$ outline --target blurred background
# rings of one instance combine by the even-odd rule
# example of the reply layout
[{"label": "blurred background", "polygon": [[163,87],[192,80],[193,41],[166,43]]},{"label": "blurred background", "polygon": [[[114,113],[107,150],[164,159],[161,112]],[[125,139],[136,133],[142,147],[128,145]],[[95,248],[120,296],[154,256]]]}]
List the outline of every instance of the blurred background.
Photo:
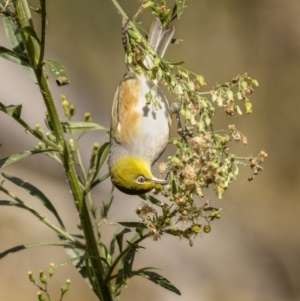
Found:
[{"label": "blurred background", "polygon": [[[243,171],[221,201],[217,199],[212,194],[208,194],[212,205],[223,208],[223,217],[212,224],[212,233],[199,235],[191,248],[187,242],[171,237],[164,237],[156,242],[149,240],[143,243],[144,249],[140,249],[136,257],[135,269],[147,266],[162,268],[161,273],[181,290],[182,296],[178,296],[143,279],[133,278],[123,293],[122,300],[198,300],[289,301],[300,300],[300,260],[299,215],[300,211],[299,192],[300,103],[299,97],[300,55],[300,0],[254,0],[250,1],[230,0],[203,0],[199,1],[187,1],[187,7],[181,19],[176,22],[176,38],[181,38],[185,42],[169,47],[166,57],[179,61],[184,59],[188,68],[204,76],[209,88],[246,72],[261,83],[252,96],[254,114],[250,116],[220,118],[216,123],[220,128],[234,122],[240,131],[248,137],[248,146],[239,146],[239,151],[246,155],[257,155],[263,148],[269,155],[264,165],[264,171],[249,184],[247,177],[252,174],[250,170]],[[109,128],[111,104],[115,90],[125,71],[124,56],[120,34],[121,18],[110,1],[88,0],[90,1],[48,1],[48,22],[46,59],[55,59],[64,64],[71,78],[71,85],[60,88],[51,80],[54,96],[61,113],[60,95],[64,93],[77,109],[76,120],[83,120],[83,114],[87,111],[92,112],[94,121]],[[63,249],[56,247],[43,247],[12,254],[0,261],[0,300],[37,300],[36,289],[28,280],[27,271],[32,270],[37,276],[40,269],[48,270],[49,262],[60,263],[68,258]],[[35,155],[0,171],[27,180],[40,188],[54,203],[70,231],[76,231],[78,219],[62,168],[44,155]],[[45,108],[38,89],[20,66],[0,58],[0,102],[7,104],[23,104],[23,117],[32,126],[38,123],[44,127],[44,116]],[[0,251],[24,243],[58,240],[55,235],[26,211],[15,208],[0,207]],[[38,141],[25,133],[23,129],[4,114],[0,114],[0,158],[32,148]],[[67,278],[71,279],[71,289],[63,300],[98,300],[70,264],[59,268],[49,286],[53,301],[59,299],[60,288]],[[138,220],[133,210],[141,203],[139,197],[131,197],[117,191],[108,222]],[[85,163],[87,162],[94,142],[102,143],[108,140],[105,133],[95,132],[85,136],[82,142]],[[5,186],[52,220],[55,219],[34,200],[6,181]],[[97,206],[108,197],[111,186],[110,181],[92,191]],[[140,2],[131,0],[118,1],[130,17],[135,13]],[[146,28],[150,26],[152,18],[150,11],[145,11],[140,17]],[[0,44],[9,48],[2,23],[0,23]],[[107,242],[115,229],[108,226],[103,226],[104,238]],[[34,8],[38,1],[29,1]],[[8,199],[1,194],[0,199]]]}]

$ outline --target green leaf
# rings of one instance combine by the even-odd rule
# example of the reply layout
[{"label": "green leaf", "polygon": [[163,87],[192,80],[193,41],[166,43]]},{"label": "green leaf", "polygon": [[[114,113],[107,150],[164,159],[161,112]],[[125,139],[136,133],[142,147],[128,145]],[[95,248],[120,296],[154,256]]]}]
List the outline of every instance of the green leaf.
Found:
[{"label": "green leaf", "polygon": [[136,252],[136,248],[132,248],[126,255],[123,260],[123,278],[125,282],[127,282],[131,275],[132,268]]},{"label": "green leaf", "polygon": [[20,203],[18,203],[14,201],[4,200],[0,200],[0,206],[9,206],[23,208],[21,209],[29,210],[29,208],[24,205]]},{"label": "green leaf", "polygon": [[71,233],[69,234],[76,238],[83,239],[85,238],[84,235],[77,233]]},{"label": "green leaf", "polygon": [[136,28],[137,30],[138,28],[138,31],[142,32],[147,35],[147,32],[141,24],[136,22],[133,22],[133,23]]},{"label": "green leaf", "polygon": [[16,162],[25,158],[31,155],[47,152],[53,152],[53,150],[49,150],[44,149],[46,150],[27,151],[24,151],[24,152],[12,155],[2,159],[0,159],[0,168],[5,167]]},{"label": "green leaf", "polygon": [[29,26],[24,26],[26,27],[18,28],[15,30],[15,35],[17,35],[21,33],[21,32],[25,32],[26,33],[38,42],[39,45],[41,43],[33,27]]},{"label": "green leaf", "polygon": [[24,244],[13,247],[6,250],[2,252],[0,252],[0,259],[1,259],[10,254],[14,253],[31,248],[45,246],[62,246],[68,248],[72,248],[75,246],[71,243],[67,242],[40,242],[38,243]]},{"label": "green leaf", "polygon": [[[76,133],[77,132],[101,130],[108,131],[108,129],[100,125],[95,123],[85,122],[61,122],[62,126],[65,133],[72,134]],[[100,151],[101,147],[99,150]]]},{"label": "green leaf", "polygon": [[81,256],[76,256],[68,259],[60,263],[55,265],[55,269],[56,268],[66,265],[70,263],[74,263],[75,262],[77,263],[87,258],[87,256],[83,255]]},{"label": "green leaf", "polygon": [[116,236],[114,236],[111,241],[110,244],[110,252],[109,250],[111,257],[113,257],[115,250],[115,248]]},{"label": "green leaf", "polygon": [[[21,35],[15,35],[15,32],[18,28],[14,19],[15,18],[9,17],[4,17],[3,20],[4,25],[6,34],[13,50],[15,52],[21,55],[22,56],[26,56],[27,58],[27,53],[26,53],[24,44],[23,43]],[[32,68],[27,66],[23,65],[23,67],[32,80],[37,84],[37,79],[34,72]]]},{"label": "green leaf", "polygon": [[127,228],[124,229],[114,237],[116,238],[118,245],[120,254],[123,250],[123,240],[124,234],[131,232],[131,230]]},{"label": "green leaf", "polygon": [[99,148],[97,157],[96,166],[96,173],[94,174],[97,174],[100,169],[101,169],[109,153],[110,147],[110,143],[108,142],[106,142]]},{"label": "green leaf", "polygon": [[[85,252],[77,248],[72,249],[68,248],[65,248],[65,250],[68,255],[71,259],[71,260],[72,264],[74,265],[79,273],[91,289],[93,289],[93,287],[90,281],[88,276],[88,272],[86,267]],[[73,259],[74,257],[74,260],[72,260]]]},{"label": "green leaf", "polygon": [[114,198],[114,186],[112,186],[111,191],[108,197],[106,202],[104,203],[103,201],[101,208],[101,219],[106,219],[107,217],[107,215],[111,205]]},{"label": "green leaf", "polygon": [[[76,256],[66,260],[56,265],[55,264],[55,268],[60,267],[66,265],[70,263],[76,263],[76,266],[79,262],[83,262],[83,260],[88,259],[96,259],[100,260],[104,262],[108,265],[107,261],[103,258],[102,257],[90,256],[84,255],[87,253],[82,252],[82,255]],[[75,247],[72,251],[77,250]]]},{"label": "green leaf", "polygon": [[53,60],[48,60],[44,62],[46,63],[51,74],[55,80],[59,80],[57,79],[62,78],[66,79],[66,83],[70,83],[70,79],[68,74],[65,68],[60,62]]},{"label": "green leaf", "polygon": [[23,65],[31,67],[30,66],[29,61],[27,57],[23,55],[17,53],[2,46],[0,46],[0,57],[1,57],[10,61],[14,63],[17,63]]},{"label": "green leaf", "polygon": [[44,193],[30,183],[25,180],[12,176],[2,173],[2,176],[24,190],[38,200],[44,206],[50,211],[51,211],[56,218],[60,225],[63,229],[65,228],[63,223],[58,213],[53,205],[50,200],[46,197]]},{"label": "green leaf", "polygon": [[109,172],[105,174],[93,182],[90,189],[91,190],[96,186],[105,180],[110,176],[110,172]]},{"label": "green leaf", "polygon": [[177,17],[179,20],[183,12],[185,5],[185,0],[176,0],[177,12]]},{"label": "green leaf", "polygon": [[133,228],[138,228],[136,227],[143,228],[147,228],[145,224],[144,223],[136,222],[118,222],[115,224],[118,224],[124,227]]},{"label": "green leaf", "polygon": [[23,55],[27,55],[26,54],[25,48],[23,43],[22,38],[20,35],[15,35],[15,32],[17,29],[18,28],[14,19],[15,18],[9,17],[4,17],[3,20],[4,25],[6,34],[13,50],[18,53]]},{"label": "green leaf", "polygon": [[0,102],[0,111],[1,111],[7,114],[8,116],[16,118],[20,118],[22,109],[22,105],[18,105],[16,106],[12,105],[6,106]]},{"label": "green leaf", "polygon": [[173,61],[162,58],[161,57],[161,61],[165,64],[170,65],[180,65],[186,63],[183,61],[175,62]]},{"label": "green leaf", "polygon": [[182,39],[178,39],[174,38],[172,39],[171,40],[170,44],[172,44],[176,45],[184,41]]},{"label": "green leaf", "polygon": [[174,196],[177,192],[177,188],[175,180],[173,178],[172,183],[172,193]]},{"label": "green leaf", "polygon": [[160,201],[154,197],[150,195],[146,194],[142,195],[139,195],[139,197],[146,201],[148,201],[155,205],[159,206],[161,205],[161,201]]},{"label": "green leaf", "polygon": [[181,295],[180,291],[168,280],[162,276],[154,272],[142,270],[138,270],[140,271],[134,271],[131,273],[133,277],[133,275],[137,275],[149,280],[164,288],[173,292],[178,295]]}]

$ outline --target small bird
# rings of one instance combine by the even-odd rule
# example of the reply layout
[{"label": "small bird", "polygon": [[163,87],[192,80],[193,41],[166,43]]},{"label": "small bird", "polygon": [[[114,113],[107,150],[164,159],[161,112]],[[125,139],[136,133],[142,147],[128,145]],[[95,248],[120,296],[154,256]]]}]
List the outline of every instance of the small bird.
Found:
[{"label": "small bird", "polygon": [[[158,159],[162,154],[166,147],[170,136],[171,118],[171,114],[168,101],[162,90],[157,85],[157,81],[149,79],[145,74],[135,74],[131,72],[132,66],[128,66],[128,70],[118,87],[115,93],[112,107],[111,126],[109,165],[112,183],[121,191],[128,194],[143,194],[158,186],[167,184],[168,181],[156,178],[151,171],[151,167]],[[162,58],[175,32],[175,27],[163,28],[160,20],[157,17],[153,22],[150,31],[148,41],[158,57]],[[143,63],[147,68],[151,69],[153,65],[153,58],[146,56]],[[152,101],[148,105],[145,95],[151,91],[152,97]]]}]

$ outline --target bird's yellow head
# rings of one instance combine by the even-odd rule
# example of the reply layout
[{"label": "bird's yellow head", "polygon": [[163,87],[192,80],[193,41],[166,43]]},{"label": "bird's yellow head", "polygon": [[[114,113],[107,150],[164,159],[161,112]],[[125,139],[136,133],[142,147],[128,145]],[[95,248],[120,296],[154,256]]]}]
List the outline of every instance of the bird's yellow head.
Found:
[{"label": "bird's yellow head", "polygon": [[136,195],[143,194],[151,190],[156,187],[167,184],[168,181],[155,178],[152,174],[151,170],[151,166],[149,161],[142,158],[138,158],[130,156],[119,159],[111,168],[111,179],[114,185],[121,191],[127,194]]}]

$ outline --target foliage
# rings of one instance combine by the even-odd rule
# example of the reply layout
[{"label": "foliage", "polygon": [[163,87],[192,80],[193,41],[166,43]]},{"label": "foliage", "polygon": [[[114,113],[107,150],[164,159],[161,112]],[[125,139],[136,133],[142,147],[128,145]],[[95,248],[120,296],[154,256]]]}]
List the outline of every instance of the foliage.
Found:
[{"label": "foliage", "polygon": [[[72,262],[81,275],[88,283],[100,300],[106,301],[117,300],[120,295],[122,287],[127,286],[130,277],[139,276],[149,280],[179,295],[180,291],[166,279],[149,268],[134,270],[133,265],[136,253],[144,239],[151,237],[155,240],[166,234],[188,239],[191,245],[193,238],[203,230],[206,234],[211,231],[211,221],[221,218],[221,209],[212,207],[207,199],[198,205],[199,199],[204,197],[203,189],[213,185],[218,197],[222,197],[232,181],[237,177],[240,165],[250,167],[253,171],[250,180],[262,169],[261,164],[267,155],[263,150],[257,157],[238,157],[229,152],[229,145],[232,141],[247,143],[247,138],[231,123],[227,129],[215,131],[213,125],[213,119],[218,109],[222,109],[226,115],[243,114],[242,106],[246,114],[252,114],[252,105],[249,98],[258,82],[246,74],[239,75],[209,91],[204,91],[206,84],[203,77],[183,67],[183,62],[176,62],[157,57],[140,31],[147,32],[135,21],[142,10],[149,9],[167,28],[174,19],[181,17],[185,7],[185,0],[155,0],[143,1],[136,15],[130,21],[116,0],[111,0],[126,21],[125,54],[126,62],[134,66],[134,73],[145,73],[152,79],[165,86],[176,99],[181,118],[177,118],[179,136],[170,140],[177,148],[167,162],[159,166],[161,175],[165,175],[170,184],[150,194],[140,196],[146,202],[135,210],[141,221],[111,223],[117,230],[108,247],[102,242],[100,225],[107,215],[114,198],[114,188],[98,212],[89,192],[108,178],[110,173],[100,174],[109,152],[109,141],[100,146],[97,142],[93,145],[89,166],[84,168],[78,143],[85,132],[99,130],[109,132],[106,128],[93,122],[91,114],[87,113],[83,121],[73,121],[76,109],[63,94],[61,101],[66,121],[59,117],[48,83],[48,70],[59,86],[69,84],[70,78],[64,66],[56,60],[44,60],[46,24],[46,0],[40,0],[38,8],[30,8],[26,0],[0,0],[0,10],[11,49],[0,46],[0,57],[23,66],[33,81],[39,85],[47,111],[45,122],[47,133],[39,124],[33,129],[22,117],[22,106],[0,103],[0,111],[12,118],[40,142],[31,150],[0,159],[0,167],[5,167],[29,156],[41,153],[59,162],[64,168],[80,220],[80,229],[82,233],[69,233],[65,227],[61,218],[51,201],[43,192],[32,184],[20,178],[2,173],[4,178],[24,190],[53,214],[59,226],[47,219],[17,196],[5,188],[5,183],[0,185],[0,191],[11,200],[0,200],[0,205],[17,207],[28,211],[57,234],[58,242],[42,242],[16,246],[0,253],[0,259],[11,253],[28,248],[47,245],[64,247],[70,259],[60,265]],[[33,274],[29,272],[29,280],[39,288],[38,300],[50,300],[47,290],[48,279],[42,270],[39,279],[44,286],[37,285]],[[40,15],[40,37],[36,32],[31,16],[32,9]],[[143,64],[143,59],[147,55],[153,56],[154,66],[148,70]],[[124,245],[124,235],[131,232],[132,227],[137,233]],[[70,285],[68,280],[61,290],[61,300]],[[147,105],[156,105],[156,99],[149,96]],[[49,277],[53,275],[54,265],[50,266]],[[72,135],[68,141],[65,134]],[[174,38],[173,44],[181,41]]]}]

